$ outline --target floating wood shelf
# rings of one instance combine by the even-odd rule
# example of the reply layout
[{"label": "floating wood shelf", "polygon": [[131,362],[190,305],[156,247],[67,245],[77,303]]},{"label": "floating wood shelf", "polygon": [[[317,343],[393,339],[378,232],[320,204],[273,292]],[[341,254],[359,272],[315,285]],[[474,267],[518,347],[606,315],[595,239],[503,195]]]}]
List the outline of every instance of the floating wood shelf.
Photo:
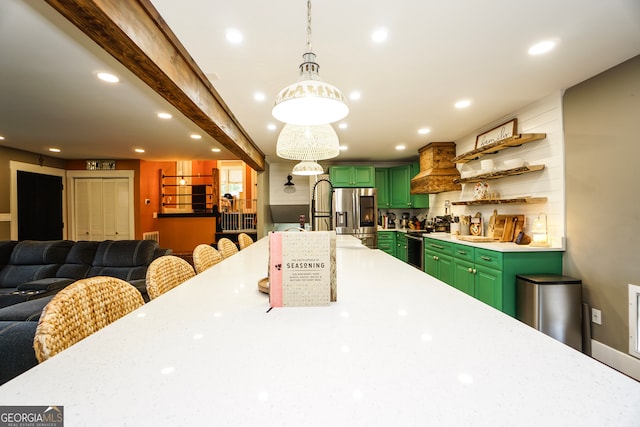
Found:
[{"label": "floating wood shelf", "polygon": [[466,206],[475,205],[503,204],[524,204],[543,203],[547,201],[547,197],[520,197],[522,198],[498,199],[484,199],[468,201],[455,201],[450,203],[453,205],[468,205]]},{"label": "floating wood shelf", "polygon": [[543,165],[532,165],[528,166],[524,166],[517,168],[481,174],[472,177],[460,178],[453,179],[454,183],[472,183],[501,178],[507,176],[519,175],[537,171],[543,170],[545,166]]},{"label": "floating wood shelf", "polygon": [[458,163],[465,163],[469,161],[477,159],[485,155],[492,154],[508,148],[543,139],[546,137],[546,133],[532,133],[528,134],[517,134],[505,139],[491,143],[455,157],[451,162]]}]

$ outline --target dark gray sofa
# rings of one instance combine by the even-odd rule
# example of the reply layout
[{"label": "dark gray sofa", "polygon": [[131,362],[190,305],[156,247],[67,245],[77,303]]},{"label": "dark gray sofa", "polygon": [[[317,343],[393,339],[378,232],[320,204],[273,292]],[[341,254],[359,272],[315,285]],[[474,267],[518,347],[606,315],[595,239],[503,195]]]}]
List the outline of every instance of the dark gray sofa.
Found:
[{"label": "dark gray sofa", "polygon": [[35,332],[42,310],[59,290],[79,279],[103,275],[117,277],[133,284],[142,294],[144,299],[148,302],[145,281],[147,267],[155,258],[173,253],[170,249],[159,248],[157,242],[145,240],[126,240],[97,242],[45,241],[0,242],[0,385],[38,364],[33,347]]},{"label": "dark gray sofa", "polygon": [[[82,241],[74,242],[65,240],[53,241],[26,241],[16,242],[0,242],[0,263],[5,262],[0,268],[0,309],[14,304],[55,294],[61,289],[79,279],[102,275],[120,278],[132,284],[146,297],[145,279],[147,266],[158,256],[171,253],[170,249],[159,248],[157,242],[152,240],[90,241]],[[8,259],[2,260],[3,248],[10,247],[10,243],[14,244]]]}]

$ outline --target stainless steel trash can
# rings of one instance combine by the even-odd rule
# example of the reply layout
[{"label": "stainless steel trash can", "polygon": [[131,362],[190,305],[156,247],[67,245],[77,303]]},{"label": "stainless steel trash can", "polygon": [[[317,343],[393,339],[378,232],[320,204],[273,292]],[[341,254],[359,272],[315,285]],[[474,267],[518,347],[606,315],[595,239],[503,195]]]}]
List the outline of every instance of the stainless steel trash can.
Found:
[{"label": "stainless steel trash can", "polygon": [[582,309],[581,280],[561,275],[552,275],[539,274],[535,275],[516,275],[516,315],[517,319],[562,342],[582,352]]}]

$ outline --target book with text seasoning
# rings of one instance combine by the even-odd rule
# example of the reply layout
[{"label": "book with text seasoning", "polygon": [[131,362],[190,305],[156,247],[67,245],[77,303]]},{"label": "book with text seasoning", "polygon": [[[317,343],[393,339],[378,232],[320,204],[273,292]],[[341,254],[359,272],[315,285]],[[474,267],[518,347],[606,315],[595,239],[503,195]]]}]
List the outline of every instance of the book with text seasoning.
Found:
[{"label": "book with text seasoning", "polygon": [[316,232],[275,232],[269,233],[269,272],[270,306],[275,307],[291,307],[328,305],[330,301],[336,301],[335,236],[335,232],[323,231]]}]

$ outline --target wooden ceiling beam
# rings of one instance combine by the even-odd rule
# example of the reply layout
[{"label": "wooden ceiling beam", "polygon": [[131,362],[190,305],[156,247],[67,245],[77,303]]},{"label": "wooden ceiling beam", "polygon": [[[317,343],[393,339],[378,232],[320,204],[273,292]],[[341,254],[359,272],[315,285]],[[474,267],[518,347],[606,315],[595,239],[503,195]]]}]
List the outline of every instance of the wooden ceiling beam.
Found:
[{"label": "wooden ceiling beam", "polygon": [[259,172],[265,169],[265,155],[251,139],[201,70],[149,0],[122,1],[118,0],[45,0],[50,5],[177,109],[239,158]]}]

